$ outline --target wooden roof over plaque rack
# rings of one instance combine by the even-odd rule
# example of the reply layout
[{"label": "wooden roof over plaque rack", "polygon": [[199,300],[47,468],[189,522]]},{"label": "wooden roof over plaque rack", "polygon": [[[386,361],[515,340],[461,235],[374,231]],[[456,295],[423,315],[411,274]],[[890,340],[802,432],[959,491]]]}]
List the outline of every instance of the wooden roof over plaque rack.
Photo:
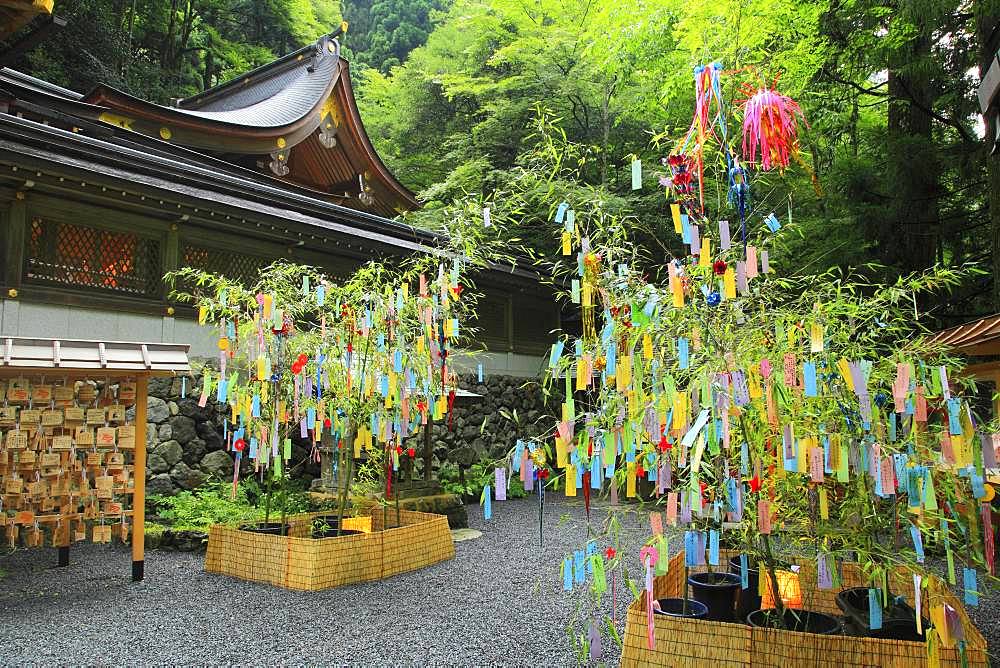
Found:
[{"label": "wooden roof over plaque rack", "polygon": [[101,84],[80,100],[92,106],[98,120],[174,144],[212,154],[231,162],[269,171],[278,177],[314,191],[317,195],[345,206],[389,217],[420,207],[415,197],[382,163],[364,129],[351,86],[348,62],[340,56],[340,38],[347,26],[343,23],[340,29],[299,50],[189,98],[177,100],[173,106],[158,105]]}]

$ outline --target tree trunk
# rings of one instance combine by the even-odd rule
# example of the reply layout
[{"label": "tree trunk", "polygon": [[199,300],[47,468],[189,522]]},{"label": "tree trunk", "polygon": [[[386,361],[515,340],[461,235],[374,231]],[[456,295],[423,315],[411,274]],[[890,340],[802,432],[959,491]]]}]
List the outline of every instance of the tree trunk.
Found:
[{"label": "tree trunk", "polygon": [[172,63],[174,59],[174,52],[175,44],[174,44],[178,6],[178,0],[171,0],[171,5],[168,26],[161,49],[161,61],[168,64]]},{"label": "tree trunk", "polygon": [[919,24],[920,34],[905,43],[890,57],[888,79],[889,104],[888,109],[888,172],[891,196],[888,224],[879,226],[876,235],[880,257],[887,264],[901,272],[921,270],[933,265],[938,241],[937,226],[939,222],[940,168],[939,156],[932,137],[933,119],[922,109],[932,109],[934,105],[932,82],[919,72],[919,61],[929,57],[932,43],[929,26]]},{"label": "tree trunk", "polygon": [[[995,118],[991,118],[992,114],[986,114],[984,118],[985,124],[985,140],[983,156],[986,166],[986,187],[990,220],[990,244],[992,263],[992,307],[995,312],[1000,312],[1000,152],[992,152],[997,131]],[[977,41],[979,45],[979,62],[981,79],[986,74],[1000,47],[1000,8],[995,0],[981,0],[977,4]]]}]

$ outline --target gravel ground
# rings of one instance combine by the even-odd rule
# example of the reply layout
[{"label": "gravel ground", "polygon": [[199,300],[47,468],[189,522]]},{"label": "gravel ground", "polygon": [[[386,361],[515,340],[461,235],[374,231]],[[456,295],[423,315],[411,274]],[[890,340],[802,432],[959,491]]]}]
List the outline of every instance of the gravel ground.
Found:
[{"label": "gravel ground", "polygon": [[[561,560],[586,542],[587,524],[582,505],[549,500],[546,505],[544,548],[538,547],[537,506],[532,498],[494,504],[493,520],[484,523],[480,507],[469,506],[470,526],[483,532],[482,538],[456,543],[456,559],[387,580],[312,593],[292,592],[203,572],[203,555],[153,551],[147,554],[145,581],[131,583],[129,549],[86,544],[74,547],[70,568],[56,569],[54,549],[22,551],[0,562],[7,575],[0,579],[0,665],[48,664],[71,665],[197,664],[508,665],[573,665],[578,663],[566,630],[584,593],[578,587],[571,596],[562,592]],[[982,595],[980,606],[969,611],[996,654],[1000,648],[1000,596],[995,589]],[[635,555],[648,530],[633,511],[622,516],[621,544],[625,554]],[[602,664],[618,665],[619,650],[604,633]],[[621,632],[629,596],[619,579],[618,627]],[[604,508],[594,507],[591,519],[597,524],[607,516]],[[627,562],[634,578],[640,577],[636,556]],[[611,614],[611,595],[602,599],[605,614]],[[672,539],[671,552],[680,548],[682,540]]]},{"label": "gravel ground", "polygon": [[[131,584],[128,548],[87,545],[74,546],[70,568],[56,569],[53,549],[21,551],[0,562],[7,575],[0,580],[0,665],[43,664],[357,664],[572,665],[577,663],[565,627],[574,613],[573,599],[563,593],[559,567],[566,554],[584,545],[588,529],[582,506],[550,501],[546,503],[544,548],[538,547],[537,506],[532,498],[493,504],[493,519],[484,523],[478,506],[469,506],[470,526],[483,531],[482,538],[456,543],[456,559],[386,580],[312,593],[292,592],[203,572],[203,555],[153,551],[147,553],[145,581]],[[631,512],[623,523],[622,543],[635,556],[646,530]],[[616,666],[620,657],[616,646],[606,638],[604,660]],[[619,631],[622,627],[628,597],[619,590]],[[604,510],[591,509],[594,520],[605,518]],[[610,615],[610,595],[603,597]]]}]

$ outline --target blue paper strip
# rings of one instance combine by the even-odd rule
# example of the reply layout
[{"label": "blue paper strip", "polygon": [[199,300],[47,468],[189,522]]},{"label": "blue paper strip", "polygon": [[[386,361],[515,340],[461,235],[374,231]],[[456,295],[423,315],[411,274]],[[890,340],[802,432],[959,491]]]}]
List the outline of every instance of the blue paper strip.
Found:
[{"label": "blue paper strip", "polygon": [[979,596],[977,584],[977,574],[975,569],[969,568],[963,568],[963,575],[964,599],[965,604],[972,606],[979,606]]},{"label": "blue paper strip", "polygon": [[879,590],[875,588],[869,588],[869,626],[871,630],[877,630],[882,628],[882,615],[881,598],[879,594]]}]

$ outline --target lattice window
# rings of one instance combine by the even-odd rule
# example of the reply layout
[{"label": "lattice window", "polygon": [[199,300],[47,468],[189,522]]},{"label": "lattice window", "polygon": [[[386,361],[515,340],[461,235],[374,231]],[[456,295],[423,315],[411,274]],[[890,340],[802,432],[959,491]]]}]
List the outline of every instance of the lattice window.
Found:
[{"label": "lattice window", "polygon": [[158,240],[132,234],[79,225],[35,219],[31,223],[26,240],[24,276],[26,281],[90,288],[128,294],[155,297],[161,283],[161,265],[160,244]]},{"label": "lattice window", "polygon": [[475,338],[492,350],[501,351],[506,351],[508,347],[508,334],[507,301],[506,296],[486,295],[478,300],[476,314],[470,320],[470,326],[478,329]]},{"label": "lattice window", "polygon": [[275,258],[267,258],[236,253],[229,250],[223,250],[190,244],[184,244],[180,265],[191,267],[222,275],[231,280],[237,281],[246,286],[251,286],[259,280],[260,270],[273,262]]},{"label": "lattice window", "polygon": [[554,338],[550,331],[558,327],[558,319],[555,305],[521,297],[515,295],[513,303],[513,316],[514,344],[515,351],[533,354],[543,350],[550,346]]}]

